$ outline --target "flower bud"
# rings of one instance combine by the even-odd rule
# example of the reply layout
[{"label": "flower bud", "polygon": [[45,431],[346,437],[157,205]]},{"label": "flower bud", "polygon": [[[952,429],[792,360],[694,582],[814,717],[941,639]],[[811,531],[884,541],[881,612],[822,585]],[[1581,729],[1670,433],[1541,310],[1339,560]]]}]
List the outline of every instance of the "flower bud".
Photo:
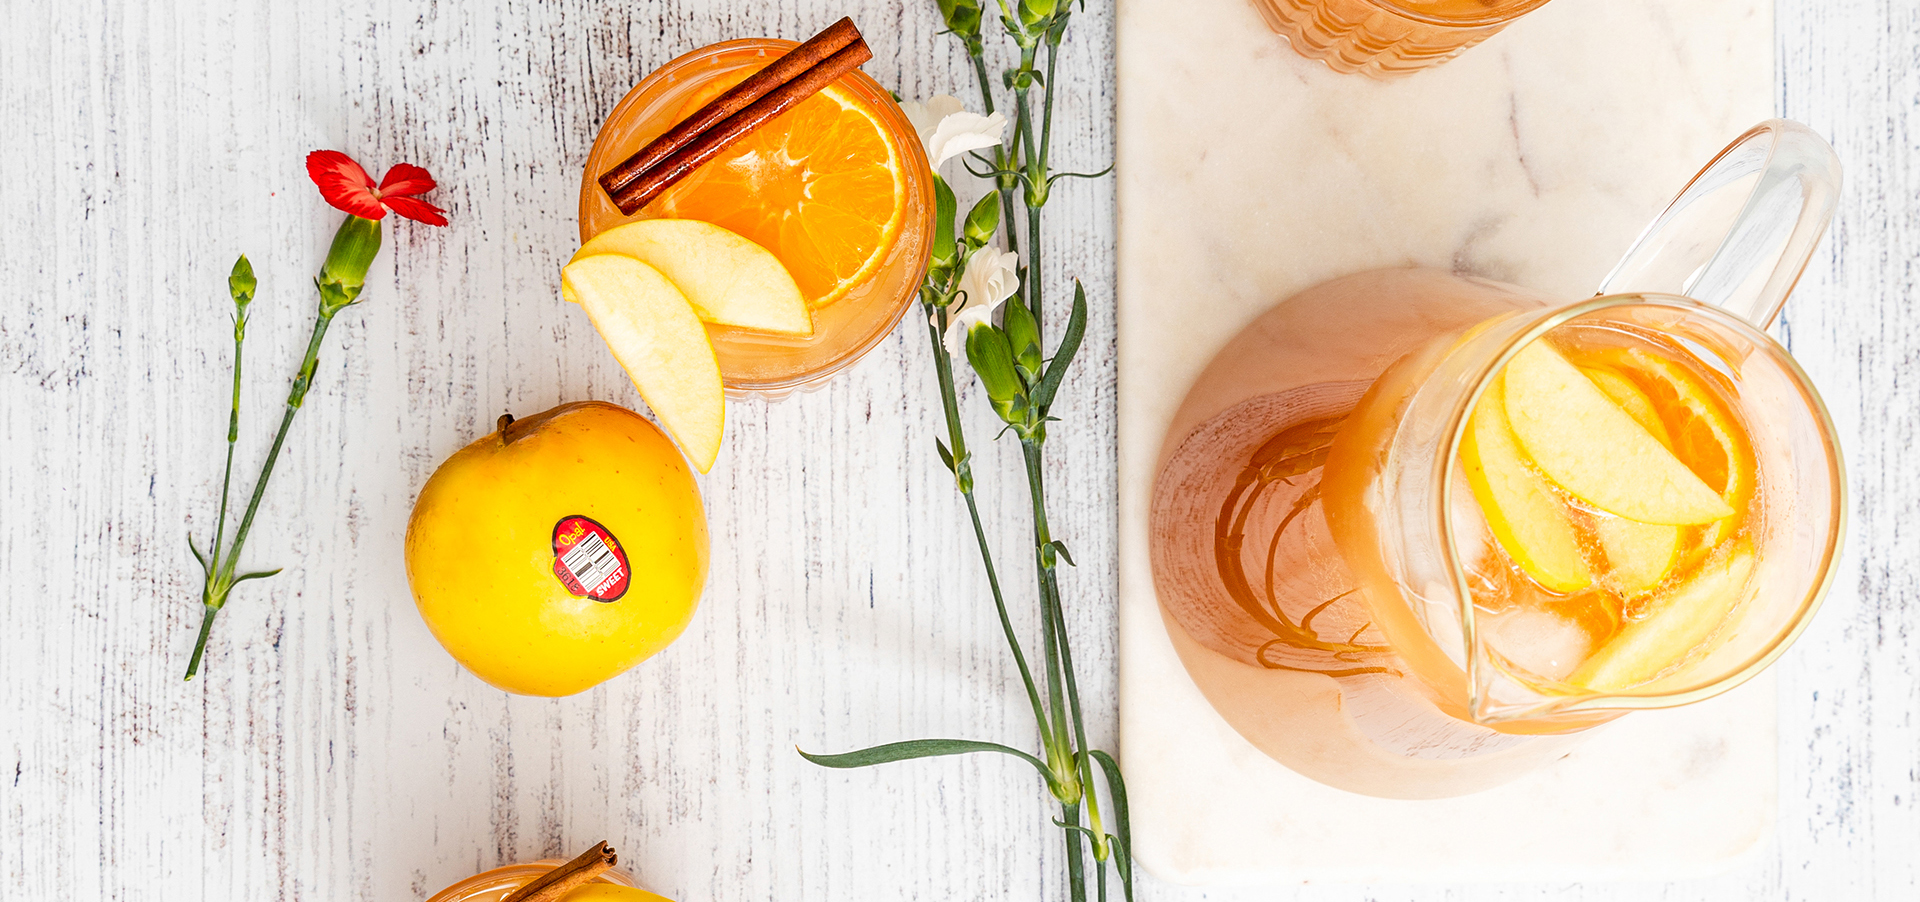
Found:
[{"label": "flower bud", "polygon": [[1021,0],[1020,7],[1021,18],[1025,24],[1031,26],[1045,19],[1053,14],[1057,6],[1057,0]]},{"label": "flower bud", "polygon": [[935,270],[949,271],[959,263],[959,255],[956,249],[954,233],[954,221],[957,210],[957,201],[950,187],[938,173],[933,173],[936,202],[935,232],[930,253],[930,265]]},{"label": "flower bud", "polygon": [[315,282],[321,293],[323,309],[337,310],[354,302],[364,285],[366,276],[381,247],[381,227],[378,221],[349,215],[337,231],[326,259]]},{"label": "flower bud", "polygon": [[1030,311],[1021,302],[1007,303],[1002,309],[1003,325],[1015,363],[1022,372],[1023,380],[1030,385],[1038,380],[1042,359],[1036,325]]},{"label": "flower bud", "polygon": [[938,8],[948,28],[962,39],[971,39],[978,36],[981,20],[981,10],[977,0],[936,0]]},{"label": "flower bud", "polygon": [[257,280],[248,258],[243,254],[237,260],[232,269],[228,280],[230,295],[236,306],[244,310],[254,298],[257,286]]},{"label": "flower bud", "polygon": [[998,195],[990,192],[979,199],[967,216],[964,233],[969,248],[977,248],[990,242],[998,228],[1000,211],[998,201]]},{"label": "flower bud", "polygon": [[968,360],[979,377],[997,411],[1021,393],[1022,385],[1015,370],[1011,351],[1005,333],[989,324],[984,322],[976,324],[969,330],[966,343]]}]

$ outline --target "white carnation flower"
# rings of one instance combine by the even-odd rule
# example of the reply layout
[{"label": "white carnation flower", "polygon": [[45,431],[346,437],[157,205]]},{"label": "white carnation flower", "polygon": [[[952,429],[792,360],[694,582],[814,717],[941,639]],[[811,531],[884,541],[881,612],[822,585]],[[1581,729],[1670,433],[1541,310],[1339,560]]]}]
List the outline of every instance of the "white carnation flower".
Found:
[{"label": "white carnation flower", "polygon": [[1006,124],[1005,116],[997,112],[987,116],[966,111],[960,99],[942,94],[926,102],[903,102],[901,106],[921,139],[932,170],[938,171],[945,162],[965,152],[992,148],[1000,145]]},{"label": "white carnation flower", "polygon": [[975,324],[989,321],[1001,305],[1019,289],[1018,271],[1019,259],[1017,254],[989,245],[978,249],[969,258],[961,278],[960,288],[962,293],[948,310],[948,327],[942,337],[949,354],[963,358],[966,333]]}]

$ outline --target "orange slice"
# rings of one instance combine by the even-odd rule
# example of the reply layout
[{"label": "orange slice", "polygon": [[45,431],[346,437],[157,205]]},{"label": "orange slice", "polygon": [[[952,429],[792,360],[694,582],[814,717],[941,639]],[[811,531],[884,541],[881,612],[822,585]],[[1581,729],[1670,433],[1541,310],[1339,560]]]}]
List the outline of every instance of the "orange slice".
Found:
[{"label": "orange slice", "polygon": [[[833,303],[873,276],[901,234],[906,212],[906,181],[902,153],[873,110],[839,85],[831,85],[742,138],[660,197],[648,210],[649,215],[704,220],[744,236],[774,253],[791,273],[812,309]],[[753,72],[746,68],[703,85],[682,107],[682,119]]]}]

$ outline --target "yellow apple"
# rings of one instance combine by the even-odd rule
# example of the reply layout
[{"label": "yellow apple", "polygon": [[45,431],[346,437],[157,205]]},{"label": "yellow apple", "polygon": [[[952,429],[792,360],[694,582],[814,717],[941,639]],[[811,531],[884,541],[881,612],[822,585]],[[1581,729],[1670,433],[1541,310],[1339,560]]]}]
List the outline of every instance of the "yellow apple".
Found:
[{"label": "yellow apple", "polygon": [[1602,582],[1623,596],[1637,595],[1653,588],[1663,580],[1678,558],[1683,531],[1681,527],[1661,524],[1648,524],[1616,517],[1595,516],[1594,532],[1608,565]]},{"label": "yellow apple", "polygon": [[[1757,486],[1757,470],[1750,439],[1742,422],[1709,382],[1725,380],[1702,374],[1678,361],[1682,351],[1674,349],[1671,357],[1638,347],[1611,351],[1607,354],[1616,370],[1633,375],[1651,397],[1663,398],[1664,423],[1669,425],[1670,447],[1708,486],[1718,488],[1723,499],[1737,512],[1748,507]],[[1699,536],[1700,549],[1712,548],[1733,534],[1742,518],[1734,517],[1716,521]]]},{"label": "yellow apple", "polygon": [[1721,559],[1711,562],[1664,597],[1657,598],[1645,617],[1627,623],[1614,637],[1573,672],[1568,681],[1598,691],[1620,691],[1651,681],[1680,662],[1709,639],[1741,601],[1756,560],[1751,546],[1742,541]]},{"label": "yellow apple", "polygon": [[562,296],[584,308],[646,402],[702,474],[710,470],[717,456],[724,428],[725,404],[723,383],[711,343],[683,294],[665,276],[649,265],[622,255],[602,255],[576,259],[563,269]]},{"label": "yellow apple", "polygon": [[1593,582],[1565,507],[1541,477],[1527,466],[1507,422],[1502,378],[1490,380],[1472,414],[1460,452],[1469,485],[1494,536],[1518,566],[1546,588],[1563,593],[1578,591]]},{"label": "yellow apple", "polygon": [[813,330],[808,304],[790,273],[775,255],[748,239],[712,223],[687,219],[650,219],[624,224],[597,234],[576,253],[574,260],[602,254],[621,254],[652,265],[683,292],[702,321],[758,331],[801,336],[811,335]]},{"label": "yellow apple", "polygon": [[1523,451],[1549,479],[1575,496],[1607,512],[1641,522],[1672,525],[1703,524],[1733,515],[1734,511],[1716,492],[1579,370],[1543,340],[1536,340],[1516,354],[1505,370],[1506,414]]},{"label": "yellow apple", "polygon": [[1609,369],[1594,367],[1581,367],[1581,371],[1609,398],[1665,446],[1671,449],[1672,443],[1668,432],[1651,398],[1629,379]]},{"label": "yellow apple", "polygon": [[569,403],[521,420],[502,417],[501,428],[448,457],[421,489],[409,522],[405,542],[406,570],[418,610],[435,637],[457,661],[486,682],[510,692],[546,697],[579,693],[625,671],[670,644],[689,624],[704,585],[708,564],[708,533],[697,485],[684,460],[658,428],[633,411],[603,402]]}]

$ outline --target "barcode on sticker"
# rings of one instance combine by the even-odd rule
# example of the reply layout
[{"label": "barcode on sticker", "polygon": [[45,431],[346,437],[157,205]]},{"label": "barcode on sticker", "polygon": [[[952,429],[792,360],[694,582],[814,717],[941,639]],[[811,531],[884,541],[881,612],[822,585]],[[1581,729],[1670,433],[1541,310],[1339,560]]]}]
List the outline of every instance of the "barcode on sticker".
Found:
[{"label": "barcode on sticker", "polygon": [[599,591],[607,582],[617,576],[621,562],[601,537],[589,532],[582,540],[561,557],[562,563],[589,595]]}]

